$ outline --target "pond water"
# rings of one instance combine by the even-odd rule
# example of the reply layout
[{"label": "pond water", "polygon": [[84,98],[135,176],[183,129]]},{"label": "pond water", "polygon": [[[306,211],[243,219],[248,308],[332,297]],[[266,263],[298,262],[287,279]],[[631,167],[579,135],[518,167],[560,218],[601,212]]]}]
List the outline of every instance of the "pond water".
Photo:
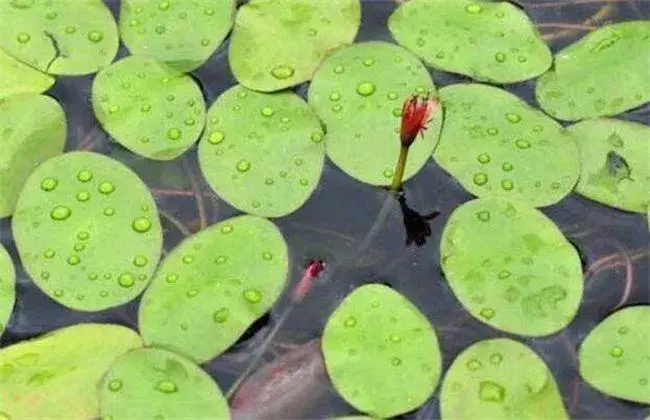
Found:
[{"label": "pond water", "polygon": [[[443,277],[439,263],[439,246],[442,229],[452,210],[473,197],[430,159],[422,171],[404,186],[408,207],[419,214],[441,213],[428,221],[430,234],[422,246],[406,245],[406,233],[401,209],[395,205],[364,254],[353,259],[386,199],[387,191],[359,183],[327,161],[319,186],[308,202],[295,213],[275,220],[288,242],[291,255],[290,282],[298,282],[309,259],[320,258],[337,267],[311,290],[310,294],[289,313],[262,359],[269,360],[292,345],[305,343],[320,336],[328,316],[346,294],[359,285],[373,281],[389,285],[410,299],[429,319],[439,334],[445,370],[462,349],[480,339],[509,336],[476,321],[460,306]],[[648,407],[610,398],[584,383],[577,372],[577,347],[586,334],[616,308],[650,302],[650,270],[648,222],[645,217],[608,208],[572,193],[558,204],[543,209],[580,252],[585,272],[585,293],[576,319],[562,332],[546,338],[522,339],[544,359],[557,381],[566,406],[572,418],[646,418],[650,413]],[[178,159],[168,162],[151,161],[134,155],[112,141],[95,120],[90,103],[91,77],[60,77],[50,93],[63,105],[70,125],[66,150],[90,149],[110,156],[132,167],[154,192],[162,216],[165,238],[165,253],[174,248],[186,234],[239,213],[213,193],[199,172],[195,147]],[[541,30],[554,53],[579,38],[587,31],[611,22],[650,18],[650,1],[530,0],[521,4]],[[5,346],[65,326],[83,322],[112,322],[137,328],[138,300],[117,308],[95,313],[74,312],[53,302],[17,267],[17,303],[0,345]],[[253,325],[240,341],[224,355],[203,366],[226,391],[247,367],[256,348],[290,304],[287,292],[269,314]],[[202,87],[208,105],[236,81],[228,68],[227,41],[207,62],[192,74]],[[306,401],[287,401],[287,412],[299,417],[319,418],[356,413],[331,388]],[[397,4],[390,1],[363,1],[362,24],[356,41],[377,40],[392,41],[385,23]],[[507,90],[534,105],[534,80],[507,86]],[[437,394],[418,411],[402,417],[427,419],[439,416]],[[10,231],[10,220],[0,220],[1,242],[18,262]],[[650,125],[650,109],[647,105],[619,117]],[[468,80],[458,75],[431,72],[437,87]],[[109,5],[117,18],[118,4],[112,0]],[[306,85],[295,90],[304,97]],[[122,46],[120,56],[127,55]]]}]

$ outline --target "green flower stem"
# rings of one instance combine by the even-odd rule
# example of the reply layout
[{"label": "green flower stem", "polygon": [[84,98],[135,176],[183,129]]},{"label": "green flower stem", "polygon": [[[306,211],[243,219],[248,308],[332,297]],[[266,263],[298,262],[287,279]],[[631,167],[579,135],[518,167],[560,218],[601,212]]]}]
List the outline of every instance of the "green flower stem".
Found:
[{"label": "green flower stem", "polygon": [[392,183],[390,189],[394,192],[399,191],[402,185],[404,174],[408,153],[408,146],[401,145],[400,152],[398,159]]}]

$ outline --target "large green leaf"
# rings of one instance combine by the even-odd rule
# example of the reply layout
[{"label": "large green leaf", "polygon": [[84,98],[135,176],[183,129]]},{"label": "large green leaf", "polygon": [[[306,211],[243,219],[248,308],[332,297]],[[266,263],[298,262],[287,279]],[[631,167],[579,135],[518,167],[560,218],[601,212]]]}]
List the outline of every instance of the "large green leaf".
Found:
[{"label": "large green leaf", "polygon": [[15,270],[12,260],[10,256],[2,245],[0,245],[0,336],[1,336],[10,317],[15,303]]},{"label": "large green leaf", "polygon": [[0,48],[0,67],[1,71],[0,84],[0,98],[12,95],[24,93],[41,93],[49,89],[55,82],[54,78],[33,68],[18,60]]}]

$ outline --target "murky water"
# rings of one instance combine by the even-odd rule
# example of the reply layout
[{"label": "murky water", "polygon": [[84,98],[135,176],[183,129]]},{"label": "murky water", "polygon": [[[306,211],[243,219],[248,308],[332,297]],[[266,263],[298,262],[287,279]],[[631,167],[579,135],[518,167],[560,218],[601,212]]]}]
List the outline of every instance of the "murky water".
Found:
[{"label": "murky water", "polygon": [[[434,324],[439,335],[446,369],[461,350],[479,339],[508,336],[476,321],[463,310],[453,295],[440,270],[438,249],[442,228],[452,210],[472,197],[431,160],[424,169],[406,185],[406,198],[410,207],[423,215],[438,210],[441,215],[428,221],[431,233],[423,247],[405,246],[406,235],[400,209],[395,206],[366,253],[356,262],[346,258],[357,250],[359,243],[371,227],[386,197],[384,190],[360,184],[327,162],[318,188],[305,206],[292,215],[275,220],[288,242],[291,254],[291,282],[297,282],[308,259],[319,258],[341,265],[336,272],[315,287],[307,298],[290,313],[264,358],[271,359],[274,352],[282,352],[286,344],[303,343],[320,336],[328,316],[340,300],[355,287],[370,281],[386,283],[407,296]],[[648,224],[644,217],[607,208],[573,194],[557,205],[544,209],[581,253],[586,271],[584,298],[578,316],[563,332],[547,338],[522,340],[540,354],[556,377],[567,408],[573,418],[644,418],[650,414],[648,407],[606,397],[582,381],[577,372],[576,349],[585,335],[606,316],[619,307],[650,302],[650,269]],[[133,168],[153,191],[162,214],[166,253],[178,244],[185,234],[238,213],[209,190],[198,169],[195,148],[173,162],[149,161],[134,155],[111,141],[94,119],[89,100],[91,77],[60,78],[50,93],[64,106],[69,122],[67,150],[90,149],[109,155]],[[581,0],[559,1],[529,1],[521,3],[546,36],[554,52],[574,41],[588,30],[611,22],[650,18],[650,0],[606,1]],[[136,328],[138,300],[118,308],[96,313],[74,312],[55,304],[34,286],[18,266],[17,303],[7,329],[0,343],[4,346],[61,327],[81,322],[113,322]],[[225,391],[246,367],[251,353],[289,303],[288,294],[282,298],[269,315],[254,325],[241,341],[225,355],[204,366]],[[209,106],[221,92],[236,83],[228,67],[227,43],[193,74],[201,85]],[[390,1],[364,1],[363,6],[363,23],[357,40],[391,40],[385,22],[396,5]],[[297,400],[295,415],[318,418],[355,413],[330,387],[306,407]],[[534,80],[508,86],[508,90],[534,105]],[[437,393],[420,411],[402,417],[423,419],[438,418]],[[650,125],[650,107],[646,105],[620,117]],[[11,236],[9,220],[1,220],[0,238],[18,262]],[[436,72],[433,76],[437,86],[466,81],[463,77]],[[304,96],[307,86],[299,86],[296,91]],[[117,17],[117,3],[111,0],[111,7]]]}]

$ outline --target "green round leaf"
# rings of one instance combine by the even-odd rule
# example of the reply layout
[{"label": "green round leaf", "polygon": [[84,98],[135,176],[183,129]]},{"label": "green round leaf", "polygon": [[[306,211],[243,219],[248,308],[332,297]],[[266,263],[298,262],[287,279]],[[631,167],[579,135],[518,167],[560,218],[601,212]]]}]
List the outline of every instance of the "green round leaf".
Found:
[{"label": "green round leaf", "polygon": [[576,120],[601,116],[611,116],[636,107],[650,101],[650,83],[648,83],[648,58],[650,54],[650,21],[632,21],[603,26],[556,54],[553,69],[539,78],[536,87],[536,97],[543,109],[552,116],[565,120]]},{"label": "green round leaf", "polygon": [[162,0],[158,1],[144,0],[122,0],[119,21],[119,30],[123,41],[133,55],[144,55],[157,59],[182,72],[188,72],[202,65],[219,46],[229,32],[232,25],[234,10],[234,0]]},{"label": "green round leaf", "polygon": [[458,300],[471,315],[494,328],[507,332],[527,336],[545,336],[556,332],[567,326],[575,316],[583,293],[583,285],[581,265],[577,252],[551,220],[535,209],[521,203],[498,198],[486,198],[470,201],[460,206],[451,215],[444,229],[441,244],[441,261],[444,274]]},{"label": "green round leaf", "polygon": [[523,201],[537,207],[554,204],[570,193],[577,181],[580,171],[577,147],[571,137],[566,135],[559,124],[513,95],[501,89],[479,84],[457,84],[440,89],[440,94],[445,110],[445,122],[439,145],[434,156],[437,162],[460,182],[465,189],[477,196],[500,196]]},{"label": "green round leaf", "polygon": [[72,1],[68,0],[5,0],[0,2],[0,46],[13,56],[46,73],[62,75],[80,75],[92,73],[109,64],[117,53],[119,41],[116,24],[111,13],[101,0]]},{"label": "green round leaf", "polygon": [[217,385],[208,374],[187,359],[165,350],[149,348],[131,351],[118,358],[108,371],[102,381],[100,387],[101,412],[102,418],[110,418],[114,420],[152,419],[156,418],[173,419],[229,419],[230,415],[227,402]]},{"label": "green round leaf", "polygon": [[44,161],[62,152],[65,144],[67,128],[66,117],[63,110],[57,101],[48,96],[26,93],[0,99],[0,141],[2,145],[0,152],[0,217],[6,217],[13,213],[19,193],[25,181],[35,167]]},{"label": "green round leaf", "polygon": [[552,65],[552,55],[548,47],[541,39],[533,23],[524,12],[514,5],[507,2],[472,0],[412,0],[402,4],[389,18],[388,26],[397,42],[417,54],[429,65],[437,69],[467,75],[475,79],[499,83],[510,83],[531,79],[545,72]]},{"label": "green round leaf", "polygon": [[650,164],[648,152],[650,148],[650,127],[640,124],[621,120],[605,119],[597,119],[580,122],[568,128],[579,148],[581,163],[581,174],[576,190],[579,194],[601,203],[625,210],[642,213],[646,213],[650,199]]},{"label": "green round leaf", "polygon": [[197,84],[189,77],[156,60],[135,56],[131,56],[113,64],[99,73],[94,80],[92,90],[92,102],[94,113],[104,129],[121,144],[135,153],[152,159],[163,160],[171,160],[185,152],[199,137],[205,123],[205,106],[201,91]]},{"label": "green round leaf", "polygon": [[650,347],[647,340],[650,335],[650,305],[634,306],[622,309],[609,316],[590,332],[581,344],[579,352],[580,374],[591,386],[608,395],[623,399],[640,403],[650,404]]},{"label": "green round leaf", "polygon": [[0,336],[1,336],[10,317],[15,303],[15,270],[12,260],[10,256],[2,245],[0,245]]},{"label": "green round leaf", "polygon": [[[374,185],[390,185],[401,146],[399,135],[403,102],[412,94],[435,93],[435,87],[427,71],[416,57],[401,47],[383,42],[366,42],[343,49],[327,59],[316,73],[309,89],[309,102],[325,125],[327,133],[326,150],[328,157],[345,172],[357,180]],[[434,113],[426,131],[410,146],[404,179],[410,178],[421,169],[428,159],[437,141],[442,123],[442,111]]]},{"label": "green round leaf", "polygon": [[2,69],[2,76],[0,79],[0,98],[12,95],[24,93],[40,93],[49,89],[55,82],[54,78],[31,67],[18,60],[0,48],[0,69]]},{"label": "green round leaf", "polygon": [[456,358],[447,372],[441,388],[440,399],[441,419],[510,419],[514,420],[555,419],[569,419],[555,380],[543,360],[532,350],[523,344],[509,339],[493,339],[480,341],[467,348]]},{"label": "green round leaf", "polygon": [[386,418],[410,411],[422,405],[431,395],[438,384],[441,372],[441,355],[435,331],[424,315],[406,298],[388,287],[378,284],[370,284],[358,288],[349,294],[329,318],[323,334],[322,342],[324,359],[329,376],[339,394],[356,409],[376,417]]},{"label": "green round leaf", "polygon": [[214,358],[234,343],[254,321],[261,317],[275,302],[284,288],[288,269],[288,250],[281,233],[273,223],[255,216],[239,216],[214,225],[186,239],[165,259],[151,285],[143,296],[139,312],[139,327],[146,343],[151,346],[167,348],[201,363]]},{"label": "green round leaf", "polygon": [[50,159],[37,168],[27,180],[19,198],[12,226],[17,247],[25,269],[39,288],[59,303],[74,310],[95,311],[123,304],[135,298],[147,285],[160,257],[162,245],[162,231],[155,202],[146,187],[134,172],[122,164],[102,155],[85,152],[74,152]]},{"label": "green round leaf", "polygon": [[97,390],[97,385],[107,369],[119,356],[142,345],[140,337],[132,330],[121,326],[106,324],[81,324],[60,329],[35,339],[22,342],[0,349],[0,418],[15,419],[56,419],[60,418],[73,419],[90,419],[99,417],[99,396]]},{"label": "green round leaf", "polygon": [[283,89],[310,80],[314,72],[322,61],[332,50],[352,43],[360,26],[360,0],[337,0],[336,3],[305,0],[279,1],[275,0],[251,0],[238,9],[229,52],[230,66],[238,82],[250,89],[267,92]]},{"label": "green round leaf", "polygon": [[[235,207],[248,213],[269,217],[283,216],[296,210],[307,200],[317,186],[322,171],[324,158],[323,133],[318,119],[306,103],[295,94],[288,92],[273,94],[258,93],[236,85],[221,95],[209,110],[207,129],[199,145],[199,160],[202,171],[211,187],[223,198]],[[246,121],[246,129],[242,128],[242,121]]]}]

